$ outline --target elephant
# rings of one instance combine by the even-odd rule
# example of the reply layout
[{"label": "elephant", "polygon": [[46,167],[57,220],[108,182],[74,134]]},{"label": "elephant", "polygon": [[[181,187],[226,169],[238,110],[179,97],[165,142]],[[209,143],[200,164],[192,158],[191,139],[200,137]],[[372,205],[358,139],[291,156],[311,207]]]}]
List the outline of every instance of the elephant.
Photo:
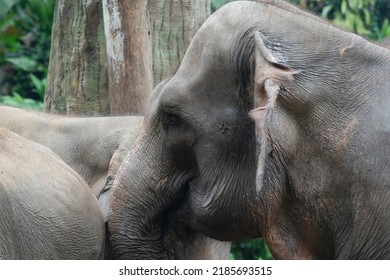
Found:
[{"label": "elephant", "polygon": [[67,165],[51,150],[35,142],[26,139],[4,128],[0,128],[0,147],[1,151],[0,166],[0,259],[98,259],[103,257],[104,247],[104,225],[103,216],[97,201],[91,190],[84,180],[72,169]]},{"label": "elephant", "polygon": [[[132,146],[143,124],[143,116],[80,117],[56,115],[36,112],[5,106],[0,106],[0,127],[6,128],[26,138],[49,148],[57,154],[63,161],[77,172],[89,185],[98,200],[106,222],[108,214],[108,205],[112,182],[120,165]],[[166,236],[166,246],[172,249],[172,258],[181,259],[228,259],[230,251],[230,242],[223,242],[211,239],[197,232],[182,229],[167,219],[166,223],[171,233]],[[105,249],[105,258],[112,259],[110,242],[107,238]],[[181,232],[180,242],[176,232]]]},{"label": "elephant", "polygon": [[[119,169],[113,186],[108,221],[112,244],[118,258],[135,258],[141,255],[145,258],[166,259],[170,254],[163,241],[165,233],[164,220],[168,211],[187,227],[219,240],[236,240],[260,236],[264,237],[275,259],[390,259],[390,149],[389,145],[390,101],[390,80],[386,78],[390,63],[390,51],[359,36],[339,29],[311,14],[279,0],[269,1],[236,1],[225,5],[208,18],[195,35],[176,73],[155,89],[137,144],[127,156]],[[148,243],[148,251],[137,251],[138,245]]]},{"label": "elephant", "polygon": [[41,113],[5,106],[0,106],[0,126],[8,129],[26,138],[36,142],[49,148],[53,151],[67,164],[83,177],[97,197],[101,193],[105,185],[116,172],[124,157],[137,137],[137,133],[142,128],[143,116],[92,117],[81,117],[65,116]]}]

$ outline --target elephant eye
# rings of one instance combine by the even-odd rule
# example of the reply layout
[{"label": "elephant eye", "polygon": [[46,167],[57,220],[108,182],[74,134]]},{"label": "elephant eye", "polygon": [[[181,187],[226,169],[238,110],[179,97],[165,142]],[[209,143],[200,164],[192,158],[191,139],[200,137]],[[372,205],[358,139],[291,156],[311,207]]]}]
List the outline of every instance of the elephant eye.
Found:
[{"label": "elephant eye", "polygon": [[165,112],[165,116],[163,118],[163,128],[165,136],[165,143],[169,149],[173,154],[182,156],[185,150],[192,147],[194,145],[195,137],[191,126],[186,118],[178,114],[176,109],[176,112]]},{"label": "elephant eye", "polygon": [[180,117],[174,114],[169,113],[171,114],[167,114],[165,124],[166,122],[166,125],[167,129],[169,127],[174,127],[179,126],[180,122]]}]

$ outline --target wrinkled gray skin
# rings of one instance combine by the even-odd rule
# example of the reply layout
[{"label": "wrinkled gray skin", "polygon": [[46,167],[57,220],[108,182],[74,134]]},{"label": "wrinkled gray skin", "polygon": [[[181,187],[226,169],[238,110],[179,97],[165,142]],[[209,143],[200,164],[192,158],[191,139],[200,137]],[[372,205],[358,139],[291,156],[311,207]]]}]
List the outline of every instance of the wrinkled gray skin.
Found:
[{"label": "wrinkled gray skin", "polygon": [[4,128],[0,128],[0,146],[1,150],[0,165],[0,259],[98,259],[103,257],[104,247],[104,224],[103,217],[96,199],[89,187],[81,177],[48,148],[20,136]]},{"label": "wrinkled gray skin", "polygon": [[97,197],[104,186],[105,186],[108,176],[114,176],[128,151],[135,140],[142,126],[143,117],[132,116],[120,117],[91,117],[87,118],[71,117],[56,115],[52,115],[3,106],[0,106],[0,127],[4,127],[26,138],[48,147],[58,155],[67,164],[83,177]]},{"label": "wrinkled gray skin", "polygon": [[[106,220],[108,213],[108,199],[111,192],[109,185],[113,183],[109,179],[114,177],[123,160],[133,144],[142,126],[143,117],[132,116],[114,117],[91,117],[87,118],[69,117],[32,112],[15,108],[0,106],[0,127],[5,127],[26,138],[41,144],[51,149],[67,164],[84,178],[98,199]],[[230,251],[230,243],[214,240],[192,230],[185,231],[181,229],[181,225],[176,225],[181,230],[180,243],[174,230],[170,230],[171,234],[167,235],[166,246],[171,248],[173,258],[188,259],[227,259]],[[106,245],[106,258],[112,258],[109,241]],[[168,219],[165,225],[170,228],[168,224],[176,224]],[[107,191],[101,192],[106,187]]]},{"label": "wrinkled gray skin", "polygon": [[[258,104],[269,104],[263,131],[258,123],[264,157],[259,156],[257,186],[264,209],[270,209],[262,223],[263,233],[274,255],[279,258],[372,259],[390,259],[390,164],[389,134],[390,112],[390,83],[386,76],[390,69],[390,51],[367,41],[358,36],[315,21],[286,14],[283,10],[275,9],[264,14],[264,22],[273,22],[256,36],[255,57],[255,92]],[[288,34],[295,29],[294,36]]]},{"label": "wrinkled gray skin", "polygon": [[[225,240],[232,240],[260,235],[265,238],[275,258],[298,259],[377,259],[390,258],[390,149],[389,145],[390,117],[390,81],[387,76],[390,70],[390,54],[388,50],[371,43],[356,35],[342,31],[281,1],[258,1],[259,3],[233,2],[220,9],[208,19],[196,34],[176,74],[158,90],[147,117],[142,139],[120,168],[113,190],[109,227],[121,234],[111,237],[120,257],[129,258],[135,255],[137,246],[148,241],[150,252],[144,257],[165,258],[170,254],[163,245],[164,231],[161,221],[168,209],[176,208],[175,214],[186,225],[214,238]],[[256,119],[256,131],[247,113],[255,106],[264,109],[251,111],[251,116]],[[139,216],[143,217],[138,226],[129,228],[127,224],[134,224]],[[124,170],[141,176],[128,177]],[[256,152],[255,134],[259,139]]]}]

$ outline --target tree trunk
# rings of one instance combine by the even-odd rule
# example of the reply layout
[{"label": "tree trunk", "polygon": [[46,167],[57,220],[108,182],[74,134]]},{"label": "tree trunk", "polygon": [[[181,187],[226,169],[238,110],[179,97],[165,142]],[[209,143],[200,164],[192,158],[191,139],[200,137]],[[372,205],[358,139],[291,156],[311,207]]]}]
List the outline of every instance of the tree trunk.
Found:
[{"label": "tree trunk", "polygon": [[155,86],[162,80],[170,76],[175,73],[192,39],[199,28],[210,14],[210,0],[201,0],[165,1],[153,0],[149,2],[149,9],[153,38],[153,81]]},{"label": "tree trunk", "polygon": [[143,115],[148,98],[153,88],[151,47],[152,43],[149,25],[148,8],[147,1],[141,0],[124,1],[122,0],[103,0],[103,9],[108,62],[109,68],[109,79],[110,101],[111,114],[121,115],[130,113],[139,115]]},{"label": "tree trunk", "polygon": [[103,22],[102,7],[101,1],[89,0],[58,0],[55,7],[52,34],[51,52],[48,73],[48,81],[45,98],[45,110],[56,113],[66,114],[89,115],[106,115],[110,113],[109,102],[108,79],[106,60],[106,51]]},{"label": "tree trunk", "polygon": [[46,111],[68,114],[91,115],[129,115],[142,115],[153,87],[176,71],[193,36],[210,13],[210,0],[164,0],[79,0],[57,0],[52,33],[52,46],[49,67],[48,83],[45,100]]}]

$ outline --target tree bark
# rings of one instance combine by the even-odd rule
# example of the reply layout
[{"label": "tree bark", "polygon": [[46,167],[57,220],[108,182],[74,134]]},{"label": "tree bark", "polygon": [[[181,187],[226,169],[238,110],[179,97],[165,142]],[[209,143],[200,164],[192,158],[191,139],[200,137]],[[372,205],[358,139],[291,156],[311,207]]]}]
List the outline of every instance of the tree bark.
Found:
[{"label": "tree bark", "polygon": [[110,108],[112,114],[120,115],[130,113],[139,115],[143,114],[145,109],[148,98],[153,88],[151,47],[152,43],[149,23],[148,8],[147,1],[141,0],[124,1],[122,0],[103,0],[103,9],[109,72]]},{"label": "tree bark", "polygon": [[45,110],[53,113],[87,115],[106,115],[110,113],[109,102],[108,78],[106,62],[106,52],[101,1],[91,0],[58,0],[55,7],[52,34],[51,52],[48,73],[48,81],[45,98]]},{"label": "tree bark", "polygon": [[199,28],[210,14],[210,0],[190,0],[174,1],[176,0],[167,1],[151,0],[149,3],[149,9],[153,38],[153,81],[155,86],[161,81],[175,73],[192,39]]},{"label": "tree bark", "polygon": [[191,40],[200,26],[210,14],[210,0],[112,0],[57,0],[53,25],[51,54],[50,59],[48,81],[45,100],[45,111],[67,114],[90,115],[143,115],[153,87],[176,71]]}]

